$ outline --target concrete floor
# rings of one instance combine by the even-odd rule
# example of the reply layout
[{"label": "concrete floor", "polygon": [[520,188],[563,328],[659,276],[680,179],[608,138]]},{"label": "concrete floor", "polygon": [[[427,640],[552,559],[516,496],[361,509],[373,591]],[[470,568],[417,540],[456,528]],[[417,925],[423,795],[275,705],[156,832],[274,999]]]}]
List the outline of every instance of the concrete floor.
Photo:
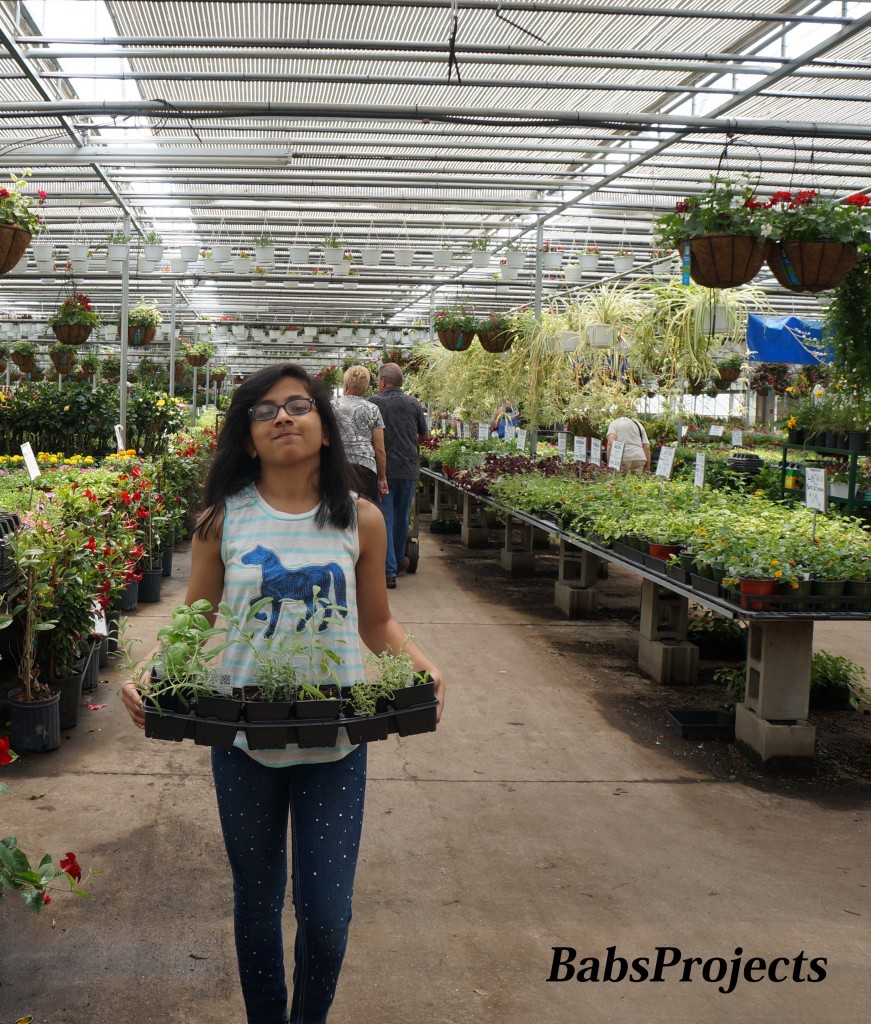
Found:
[{"label": "concrete floor", "polygon": [[[391,601],[397,616],[441,665],[449,682],[448,704],[438,733],[371,745],[370,784],[350,946],[330,1024],[714,1024],[748,1019],[758,1024],[866,1024],[871,1000],[871,881],[867,802],[835,800],[831,806],[709,778],[610,727],[585,689],[592,672],[582,659],[551,656],[531,639],[537,619],[477,597],[472,584],[450,568],[450,551],[423,534],[420,572],[401,578]],[[87,883],[91,901],[60,896],[37,918],[10,896],[0,910],[0,1024],[31,1012],[37,1024],[223,1024],[245,1020],[235,974],[229,877],[220,836],[205,748],[148,741],[131,726],[115,694],[121,675],[110,670],[92,702],[108,706],[82,715],[56,753],[31,757],[3,773],[14,793],[0,802],[3,834],[13,832],[32,853],[73,851],[95,874]],[[661,983],[548,982],[554,946],[574,947],[579,957],[656,957],[656,947],[675,946],[684,958],[777,957],[826,957],[825,981],[743,981],[728,995],[695,973],[688,983],[673,969]],[[185,586],[185,559],[179,558],[161,604],[141,607],[130,621],[147,646]],[[818,644],[869,661],[867,643],[854,626],[820,628]]]}]

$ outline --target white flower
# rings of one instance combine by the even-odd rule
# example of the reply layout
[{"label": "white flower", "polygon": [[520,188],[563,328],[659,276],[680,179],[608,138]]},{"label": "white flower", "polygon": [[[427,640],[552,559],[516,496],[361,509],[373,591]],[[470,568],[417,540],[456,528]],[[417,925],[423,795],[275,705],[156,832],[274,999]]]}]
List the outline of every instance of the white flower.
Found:
[{"label": "white flower", "polygon": [[763,236],[767,237],[771,234],[773,229],[771,224],[765,224],[761,226],[760,232]]},{"label": "white flower", "polygon": [[744,200],[740,196],[736,196],[731,199],[730,204],[730,208],[734,210],[741,209],[744,205]]}]

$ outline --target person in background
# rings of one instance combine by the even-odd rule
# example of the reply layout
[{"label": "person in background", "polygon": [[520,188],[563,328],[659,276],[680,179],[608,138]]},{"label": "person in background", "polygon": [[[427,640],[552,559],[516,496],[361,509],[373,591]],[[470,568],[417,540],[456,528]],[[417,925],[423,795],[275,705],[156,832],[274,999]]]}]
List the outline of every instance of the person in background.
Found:
[{"label": "person in background", "polygon": [[504,439],[506,423],[511,423],[516,429],[518,422],[518,418],[516,413],[513,409],[510,404],[505,404],[498,412],[491,426],[491,436],[495,432],[500,439]]},{"label": "person in background", "polygon": [[371,375],[365,367],[357,365],[349,368],[344,375],[343,395],[332,402],[338,421],[347,457],[352,473],[352,484],[360,495],[376,503],[387,494],[386,455],[384,440],[384,423],[380,410],[374,405],[362,397],[368,391]]},{"label": "person in background", "polygon": [[387,458],[387,493],[381,496],[381,506],[386,523],[387,543],[385,570],[387,589],[396,588],[396,575],[408,566],[405,550],[408,533],[409,513],[419,477],[419,443],[430,438],[422,406],[417,399],[402,391],[403,375],[399,366],[393,362],[381,365],[378,375],[378,393],[369,400],[380,409],[384,422],[384,433]]},{"label": "person in background", "polygon": [[624,442],[624,448],[621,469],[622,473],[632,473],[640,475],[651,470],[651,451],[648,437],[642,424],[637,420],[628,416],[619,416],[608,425],[606,440],[607,457],[610,458],[611,450],[614,443],[620,441]]}]

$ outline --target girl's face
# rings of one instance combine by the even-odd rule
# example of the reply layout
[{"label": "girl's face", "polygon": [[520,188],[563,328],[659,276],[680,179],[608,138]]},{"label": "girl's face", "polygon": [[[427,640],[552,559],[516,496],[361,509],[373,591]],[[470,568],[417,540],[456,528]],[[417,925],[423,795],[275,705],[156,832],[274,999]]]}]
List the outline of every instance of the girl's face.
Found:
[{"label": "girl's face", "polygon": [[263,465],[294,465],[309,461],[319,463],[321,447],[330,442],[318,411],[304,384],[295,377],[286,376],[281,378],[250,407],[266,418],[257,419],[249,413],[249,426],[250,436],[246,449],[250,455],[259,457]]}]

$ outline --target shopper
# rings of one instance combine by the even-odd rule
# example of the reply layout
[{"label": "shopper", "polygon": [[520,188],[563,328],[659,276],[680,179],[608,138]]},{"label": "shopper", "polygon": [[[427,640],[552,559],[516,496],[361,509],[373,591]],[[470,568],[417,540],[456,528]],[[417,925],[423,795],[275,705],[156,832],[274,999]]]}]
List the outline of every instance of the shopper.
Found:
[{"label": "shopper", "polygon": [[491,426],[491,436],[495,433],[499,439],[504,439],[506,424],[510,424],[516,428],[518,423],[518,418],[516,413],[510,404],[506,404],[499,409]]},{"label": "shopper", "polygon": [[388,493],[382,497],[381,505],[387,527],[387,547],[385,564],[386,584],[389,589],[396,588],[396,573],[408,567],[408,561],[405,557],[409,513],[419,477],[418,444],[429,437],[423,409],[417,399],[402,392],[403,373],[396,363],[386,363],[380,368],[378,376],[378,394],[370,399],[381,411],[385,426],[385,443],[387,455],[387,475]]},{"label": "shopper", "polygon": [[[406,633],[390,612],[384,583],[385,529],[381,513],[365,500],[354,501],[348,487],[348,466],[327,391],[298,365],[284,364],[259,370],[238,386],[228,409],[205,488],[206,510],[194,534],[187,602],[206,598],[215,608],[222,598],[241,616],[260,593],[261,581],[242,557],[258,546],[269,546],[287,571],[288,586],[309,582],[313,562],[334,563],[333,574],[344,573],[347,614],[326,620],[329,641],[342,641],[342,663],[335,668],[344,687],[363,677],[360,639],[374,653],[400,649]],[[351,898],[361,831],[366,773],[366,746],[351,747],[343,730],[336,747],[249,752],[241,732],[233,749],[212,749],[212,766],[222,830],[233,877],[235,935],[240,978],[249,1024],[320,1024],[326,1020],[344,956],[351,917]],[[287,882],[287,816],[291,816],[292,894],[297,921],[292,1000],[288,1009],[282,938],[282,912]],[[251,680],[252,658],[243,642],[224,651],[224,666],[238,686]],[[411,641],[404,645],[417,670],[427,670],[435,677],[437,695],[443,700],[442,674]],[[144,715],[135,683],[127,681],[121,696],[135,724],[144,729]],[[291,634],[298,624],[291,605],[282,602],[278,630]]]},{"label": "shopper", "polygon": [[365,367],[357,365],[349,368],[344,375],[343,396],[333,400],[333,407],[336,412],[347,457],[352,473],[352,484],[361,495],[374,502],[387,493],[388,487],[386,475],[386,455],[384,443],[384,423],[380,410],[362,397],[369,388],[371,375]]},{"label": "shopper", "polygon": [[625,444],[621,465],[621,472],[639,474],[650,471],[651,463],[651,454],[649,440],[643,425],[637,420],[628,416],[619,416],[608,425],[606,440],[607,457],[610,459],[611,450],[614,442],[621,441]]}]

